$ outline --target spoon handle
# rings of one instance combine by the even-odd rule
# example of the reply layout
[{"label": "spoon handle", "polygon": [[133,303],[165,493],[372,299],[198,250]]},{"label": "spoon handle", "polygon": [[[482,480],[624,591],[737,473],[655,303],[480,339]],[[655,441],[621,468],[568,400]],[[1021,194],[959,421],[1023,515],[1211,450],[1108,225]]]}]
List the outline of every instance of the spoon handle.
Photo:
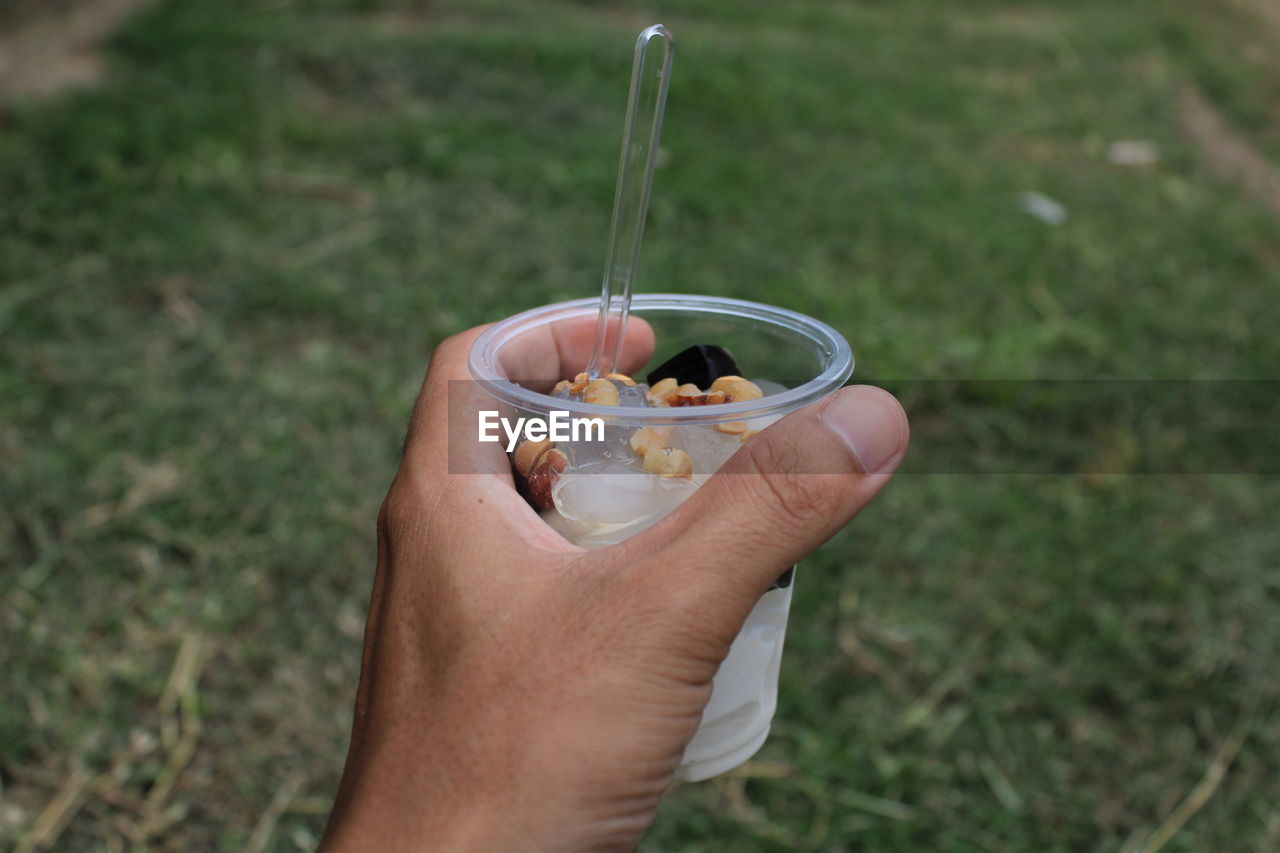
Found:
[{"label": "spoon handle", "polygon": [[[636,44],[610,232],[607,246],[599,315],[591,360],[586,371],[592,378],[616,371],[620,364],[638,257],[643,235],[667,94],[673,53],[672,35],[662,24],[642,30]],[[612,337],[608,334],[611,324],[614,328]]]}]

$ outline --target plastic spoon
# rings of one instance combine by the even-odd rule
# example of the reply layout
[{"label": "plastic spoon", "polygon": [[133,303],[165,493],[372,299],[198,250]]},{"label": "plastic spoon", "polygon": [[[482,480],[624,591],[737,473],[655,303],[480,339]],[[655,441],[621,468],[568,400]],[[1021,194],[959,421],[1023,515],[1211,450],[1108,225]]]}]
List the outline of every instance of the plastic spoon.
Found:
[{"label": "plastic spoon", "polygon": [[[620,363],[638,256],[643,234],[667,94],[674,47],[671,33],[661,25],[653,25],[640,32],[636,45],[610,232],[607,247],[599,316],[591,360],[586,371],[592,379],[616,371]],[[610,343],[608,332],[613,317],[616,321],[614,336]]]}]

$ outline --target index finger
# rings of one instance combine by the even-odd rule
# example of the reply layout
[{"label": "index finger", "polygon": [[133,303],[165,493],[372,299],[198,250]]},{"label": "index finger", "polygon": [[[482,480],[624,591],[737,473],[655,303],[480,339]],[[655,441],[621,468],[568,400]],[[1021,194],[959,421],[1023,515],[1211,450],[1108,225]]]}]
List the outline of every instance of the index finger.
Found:
[{"label": "index finger", "polygon": [[[499,355],[499,367],[504,376],[534,390],[546,391],[558,380],[570,378],[587,369],[595,339],[597,322],[595,317],[574,317],[533,328],[513,339]],[[651,358],[654,348],[654,334],[651,326],[642,318],[630,317],[626,326],[620,362],[617,369],[625,374],[641,368]],[[617,318],[609,318],[606,340],[613,340],[619,322]]]},{"label": "index finger", "polygon": [[[481,410],[498,408],[497,402],[473,382],[468,370],[468,354],[476,339],[488,326],[479,326],[445,339],[435,351],[413,411],[404,449],[404,462],[414,470],[431,477],[466,473],[496,477],[511,485],[509,466],[499,443],[478,441],[478,415]],[[517,338],[501,359],[505,376],[522,384],[550,382],[571,376],[585,368],[594,343],[595,318],[576,317],[535,329]],[[632,317],[627,324],[622,355],[622,369],[632,371],[644,365],[652,355],[654,343],[653,329],[641,318]]]}]

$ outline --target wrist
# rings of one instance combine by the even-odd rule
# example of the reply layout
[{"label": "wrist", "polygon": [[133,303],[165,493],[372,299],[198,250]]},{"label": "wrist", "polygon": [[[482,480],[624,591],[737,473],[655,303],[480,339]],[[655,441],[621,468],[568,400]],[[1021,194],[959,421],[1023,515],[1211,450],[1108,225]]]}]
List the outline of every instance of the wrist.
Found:
[{"label": "wrist", "polygon": [[584,837],[594,824],[581,809],[573,809],[564,793],[564,780],[545,762],[534,771],[520,771],[519,759],[533,743],[527,738],[498,749],[497,737],[484,738],[484,749],[466,749],[466,743],[475,739],[457,727],[438,749],[431,745],[440,741],[426,732],[417,742],[371,744],[365,739],[358,753],[350,755],[321,849],[328,851],[417,850],[494,853],[610,849]]},{"label": "wrist", "polygon": [[[414,783],[413,775],[386,773],[374,765],[361,770],[359,784],[347,790],[346,779],[330,817],[321,849],[325,851],[456,851],[462,853],[489,851],[496,853],[518,849],[506,840],[513,817],[473,794],[466,794],[456,788],[441,791],[437,785],[423,787]],[[440,781],[448,782],[448,774],[440,770]]]}]

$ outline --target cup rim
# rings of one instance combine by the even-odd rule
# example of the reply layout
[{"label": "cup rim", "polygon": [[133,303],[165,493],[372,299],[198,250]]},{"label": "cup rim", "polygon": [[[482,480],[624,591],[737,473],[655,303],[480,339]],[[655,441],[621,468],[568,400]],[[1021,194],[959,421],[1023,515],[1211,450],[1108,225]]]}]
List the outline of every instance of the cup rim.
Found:
[{"label": "cup rim", "polygon": [[807,315],[784,308],[751,301],[716,296],[660,293],[634,295],[632,302],[632,313],[695,313],[737,317],[765,322],[802,335],[818,345],[824,357],[824,368],[810,380],[785,391],[756,400],[702,407],[621,408],[564,399],[528,389],[498,374],[497,359],[503,345],[525,331],[536,326],[582,316],[597,317],[599,298],[585,298],[556,303],[521,312],[492,325],[477,338],[468,355],[468,371],[475,382],[489,395],[512,406],[534,412],[567,411],[572,416],[605,419],[606,423],[644,425],[712,424],[785,414],[826,396],[846,382],[853,370],[854,360],[850,346],[843,336],[829,325]]}]

